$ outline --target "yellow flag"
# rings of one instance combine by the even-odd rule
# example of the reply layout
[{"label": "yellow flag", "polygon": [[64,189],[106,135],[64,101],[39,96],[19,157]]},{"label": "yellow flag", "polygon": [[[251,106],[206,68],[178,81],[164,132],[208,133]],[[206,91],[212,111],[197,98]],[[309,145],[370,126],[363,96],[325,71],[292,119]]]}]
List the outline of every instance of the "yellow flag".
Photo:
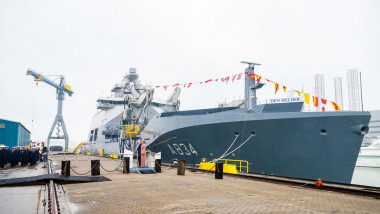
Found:
[{"label": "yellow flag", "polygon": [[304,102],[308,104],[310,104],[310,95],[305,93],[304,92],[305,101]]}]

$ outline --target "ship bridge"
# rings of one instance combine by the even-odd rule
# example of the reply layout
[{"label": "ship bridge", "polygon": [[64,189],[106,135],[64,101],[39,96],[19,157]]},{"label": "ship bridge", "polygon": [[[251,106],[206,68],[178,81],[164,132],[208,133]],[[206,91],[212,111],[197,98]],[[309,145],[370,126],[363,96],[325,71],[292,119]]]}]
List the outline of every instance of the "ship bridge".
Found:
[{"label": "ship bridge", "polygon": [[126,101],[124,101],[124,98],[120,97],[114,98],[116,97],[109,97],[107,98],[99,98],[97,101],[97,109],[99,109],[104,110],[112,108],[116,106],[124,105],[124,102],[126,105]]}]

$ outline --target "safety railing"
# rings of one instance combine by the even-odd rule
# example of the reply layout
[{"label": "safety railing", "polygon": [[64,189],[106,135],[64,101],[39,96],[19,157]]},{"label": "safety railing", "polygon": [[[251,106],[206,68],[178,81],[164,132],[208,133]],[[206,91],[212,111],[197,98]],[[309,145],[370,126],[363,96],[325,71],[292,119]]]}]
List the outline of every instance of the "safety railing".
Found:
[{"label": "safety railing", "polygon": [[123,125],[122,128],[122,136],[123,138],[132,137],[136,137],[137,135],[140,131],[140,125]]},{"label": "safety railing", "polygon": [[248,161],[242,160],[225,159],[213,159],[213,163],[215,163],[217,161],[224,161],[225,164],[228,164],[228,162],[233,162],[233,164],[237,165],[235,166],[239,168],[239,172],[242,172],[242,168],[246,168],[246,172],[247,174],[249,170],[248,165],[249,164]]}]

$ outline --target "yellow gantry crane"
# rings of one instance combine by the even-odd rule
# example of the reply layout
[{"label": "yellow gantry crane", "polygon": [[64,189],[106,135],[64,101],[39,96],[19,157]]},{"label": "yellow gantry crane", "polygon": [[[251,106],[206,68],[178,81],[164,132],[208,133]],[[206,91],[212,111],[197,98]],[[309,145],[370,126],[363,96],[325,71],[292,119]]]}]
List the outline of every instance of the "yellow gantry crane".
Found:
[{"label": "yellow gantry crane", "polygon": [[[68,148],[69,138],[66,128],[62,113],[62,107],[65,93],[72,97],[73,91],[71,90],[71,86],[67,85],[65,80],[63,76],[61,75],[52,75],[58,77],[54,80],[48,79],[47,76],[37,73],[29,69],[26,74],[26,75],[30,75],[34,77],[34,80],[38,86],[38,82],[44,82],[52,86],[57,89],[56,90],[57,95],[56,97],[58,101],[57,114],[54,121],[48,136],[47,141],[47,146],[49,149],[50,139],[64,139],[65,141],[65,150],[66,152]],[[57,124],[57,135],[58,136],[54,137],[51,136],[54,129]],[[64,135],[59,136],[60,128],[62,128]],[[59,83],[55,83],[56,80],[59,80]]]}]

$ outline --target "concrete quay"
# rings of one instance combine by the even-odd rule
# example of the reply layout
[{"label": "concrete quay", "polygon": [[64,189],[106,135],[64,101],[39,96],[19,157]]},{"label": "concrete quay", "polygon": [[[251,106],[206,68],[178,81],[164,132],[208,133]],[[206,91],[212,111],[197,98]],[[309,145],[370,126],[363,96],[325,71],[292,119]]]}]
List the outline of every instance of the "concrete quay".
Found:
[{"label": "concrete quay", "polygon": [[[62,185],[63,192],[60,197],[66,197],[67,205],[63,206],[64,213],[200,213],[380,213],[380,200],[370,197],[306,188],[295,185],[277,184],[225,175],[223,180],[216,180],[212,173],[186,171],[185,176],[178,176],[176,168],[163,167],[163,172],[156,174],[138,174],[134,173],[126,174],[116,171],[110,173],[100,168],[100,174],[112,180],[105,182],[70,184]],[[121,163],[108,158],[80,155],[73,156],[61,155],[51,155],[56,165],[56,169],[60,169],[62,160],[70,160],[72,168],[79,173],[90,171],[90,159],[100,159],[101,165],[110,172]],[[77,175],[72,170],[70,175]]]}]

